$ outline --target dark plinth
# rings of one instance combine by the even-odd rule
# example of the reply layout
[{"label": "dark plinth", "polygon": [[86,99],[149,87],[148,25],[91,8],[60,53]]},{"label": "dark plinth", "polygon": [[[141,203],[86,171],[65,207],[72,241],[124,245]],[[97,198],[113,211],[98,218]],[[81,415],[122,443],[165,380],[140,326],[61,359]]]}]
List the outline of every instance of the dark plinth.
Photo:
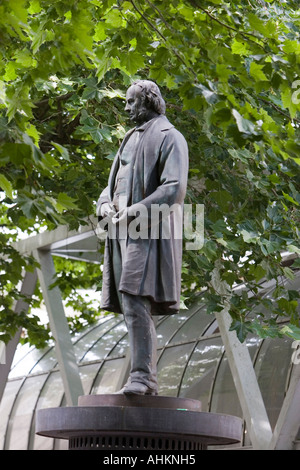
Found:
[{"label": "dark plinth", "polygon": [[43,409],[37,412],[36,425],[36,433],[43,436],[69,440],[69,449],[92,450],[195,450],[205,449],[209,445],[226,445],[240,442],[242,434],[242,419],[233,416],[201,412],[201,402],[191,399],[155,396],[137,396],[127,397],[123,395],[91,395],[78,398],[78,407],[70,407]]}]

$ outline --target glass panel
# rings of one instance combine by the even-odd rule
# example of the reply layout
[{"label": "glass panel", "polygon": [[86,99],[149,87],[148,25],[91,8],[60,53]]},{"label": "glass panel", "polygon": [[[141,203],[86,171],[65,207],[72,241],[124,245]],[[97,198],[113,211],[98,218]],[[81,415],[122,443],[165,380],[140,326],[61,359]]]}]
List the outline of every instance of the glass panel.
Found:
[{"label": "glass panel", "polygon": [[81,360],[85,362],[98,360],[103,359],[108,355],[115,346],[120,339],[124,336],[126,330],[125,325],[123,321],[119,322],[119,323],[108,331],[101,337],[99,339],[93,346],[86,354]]},{"label": "glass panel", "polygon": [[22,386],[18,395],[12,411],[11,420],[7,436],[7,443],[5,448],[11,450],[27,450],[28,446],[30,428],[37,399],[41,389],[47,377],[46,373],[43,375],[27,378]]},{"label": "glass panel", "polygon": [[[9,375],[9,379],[17,377],[23,377],[29,374],[30,372],[36,365],[41,359],[46,352],[46,355],[49,348],[43,350],[39,350],[33,347],[23,358],[19,360],[15,366],[12,369]],[[44,371],[50,370],[53,366],[53,361],[49,363],[45,363],[44,368],[38,369]],[[23,349],[22,345],[20,353]],[[25,351],[28,349],[24,347]],[[56,359],[55,362],[56,364]]]},{"label": "glass panel", "polygon": [[217,366],[222,353],[224,349],[221,338],[213,338],[199,341],[188,363],[187,369],[184,374],[179,396],[195,399],[201,401],[202,405],[202,411],[209,411],[209,403],[212,386]]},{"label": "glass panel", "polygon": [[76,357],[79,362],[85,354],[99,339],[102,335],[116,324],[120,320],[114,316],[108,316],[101,319],[97,326],[91,327],[89,329],[86,333],[81,335],[81,336],[74,344],[74,352]]},{"label": "glass panel", "polygon": [[119,379],[123,368],[125,363],[125,358],[119,358],[121,359],[108,360],[104,363],[100,370],[92,390],[91,394],[110,394],[116,392],[119,384]]},{"label": "glass panel", "polygon": [[53,369],[57,364],[57,360],[55,352],[55,348],[53,347],[45,354],[41,358],[32,369],[29,374],[33,374],[47,372]]},{"label": "glass panel", "polygon": [[91,388],[92,386],[99,369],[99,363],[94,363],[88,365],[80,366],[79,370],[80,372],[80,376],[82,381],[84,392],[86,395],[90,394]]},{"label": "glass panel", "polygon": [[[294,272],[295,278],[296,279],[292,280],[288,279],[283,279],[282,283],[280,285],[285,288],[291,290],[300,290],[300,272]],[[276,286],[275,281],[272,281],[268,283],[264,293],[264,298],[270,299],[272,300],[274,291]],[[269,310],[265,308],[262,308],[258,307],[260,308],[255,308],[249,315],[250,318],[255,318],[255,316],[256,312],[260,313],[264,313],[263,314],[265,318],[269,318],[271,316]],[[279,317],[280,320],[283,317]]]},{"label": "glass panel", "polygon": [[[59,371],[51,373],[45,383],[43,387],[37,402],[36,409],[41,409],[55,407],[59,407],[62,401],[64,393],[63,384]],[[35,434],[35,420],[33,420],[31,430],[30,449],[41,450],[53,450],[53,438],[47,438],[43,436],[39,436]]]},{"label": "glass panel", "polygon": [[[129,345],[127,330],[125,323],[124,324],[124,334],[117,344],[116,345],[111,351],[107,357],[121,357],[126,355],[128,351]],[[126,330],[126,334],[125,332]]]},{"label": "glass panel", "polygon": [[217,375],[214,388],[211,402],[211,406],[209,411],[216,413],[230,414],[232,415],[242,417],[242,411],[240,405],[239,400],[233,380],[227,358],[225,355],[222,359]]},{"label": "glass panel", "polygon": [[[231,415],[242,417],[242,412],[239,400],[233,380],[231,372],[226,355],[224,355],[221,361],[217,374],[214,386],[210,411],[213,412],[218,413],[233,414]],[[254,337],[248,337],[245,343],[247,345],[252,361],[261,340]]]},{"label": "glass panel", "polygon": [[5,440],[6,436],[6,429],[8,420],[10,416],[12,406],[14,402],[17,393],[23,381],[21,380],[16,380],[7,382],[2,399],[0,403],[0,449],[4,449]]},{"label": "glass panel", "polygon": [[190,314],[190,311],[186,310],[181,310],[178,314],[166,316],[159,324],[156,329],[157,333],[157,340],[158,348],[164,347],[168,342],[174,333],[176,332],[180,325],[186,321]]},{"label": "glass panel", "polygon": [[287,378],[289,371],[289,366],[291,363],[291,356],[293,352],[292,345],[293,340],[288,338],[266,339],[262,346],[255,366],[255,370],[257,375],[258,381],[272,427],[274,427],[276,423],[283,401],[285,395]]},{"label": "glass panel", "polygon": [[294,280],[286,279],[285,282],[285,286],[287,289],[294,290],[300,290],[300,271],[296,272],[294,272],[295,277]]},{"label": "glass panel", "polygon": [[32,346],[28,343],[23,344],[19,343],[16,349],[13,360],[11,368],[12,369],[17,365],[20,360],[24,359],[24,358],[31,350],[35,348],[36,347]]},{"label": "glass panel", "polygon": [[188,341],[196,340],[201,337],[204,331],[208,326],[212,320],[211,316],[206,313],[206,307],[200,307],[198,311],[193,315],[190,314],[188,320],[184,324],[178,331],[174,337],[172,338],[171,343],[187,342]]},{"label": "glass panel", "polygon": [[181,381],[182,375],[188,359],[193,347],[194,347],[194,343],[193,343],[183,345],[166,348],[163,353],[158,362],[158,376],[159,394],[166,396],[177,396],[179,386]]}]

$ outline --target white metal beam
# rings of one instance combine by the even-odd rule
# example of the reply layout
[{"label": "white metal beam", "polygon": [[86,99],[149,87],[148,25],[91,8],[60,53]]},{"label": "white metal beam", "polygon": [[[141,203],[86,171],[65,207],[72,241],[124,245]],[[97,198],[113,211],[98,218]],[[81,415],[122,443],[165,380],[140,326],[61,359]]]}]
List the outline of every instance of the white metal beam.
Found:
[{"label": "white metal beam", "polygon": [[43,295],[49,318],[50,327],[55,340],[55,346],[56,354],[60,369],[68,406],[76,406],[78,403],[78,397],[84,393],[74,352],[69,329],[60,292],[59,287],[49,288],[54,283],[56,274],[52,257],[50,250],[35,250],[34,255],[40,265],[40,269],[38,269],[38,275]]},{"label": "white metal beam", "polygon": [[241,343],[237,337],[235,332],[229,330],[232,320],[227,310],[216,313],[216,317],[230,367],[235,385],[238,395],[249,435],[252,443],[253,449],[258,450],[264,450],[269,446],[272,436],[272,431],[269,420],[258,383],[248,349],[246,345]]},{"label": "white metal beam", "polygon": [[[215,314],[225,349],[230,368],[240,402],[247,428],[251,441],[254,450],[264,450],[268,448],[272,438],[272,431],[259,386],[257,380],[250,355],[246,344],[240,342],[234,331],[229,331],[232,320],[229,312],[229,308],[226,306],[221,312],[216,312]],[[219,270],[215,268],[212,278],[212,283],[216,291],[220,294],[227,296],[229,292],[227,284],[220,280]]]},{"label": "white metal beam", "polygon": [[6,350],[5,343],[1,341],[0,342],[0,365],[4,365],[6,362]]},{"label": "white metal beam", "polygon": [[273,433],[273,437],[268,450],[293,450],[293,445],[296,439],[300,424],[300,365],[298,362],[294,367],[290,382],[279,416]]},{"label": "white metal beam", "polygon": [[46,231],[37,235],[29,237],[13,244],[14,248],[18,250],[20,254],[30,253],[34,250],[41,249],[48,249],[64,247],[70,243],[76,242],[86,238],[96,236],[95,232],[97,224],[97,219],[93,218],[89,218],[86,225],[80,226],[78,230],[71,230],[66,226],[60,226],[51,231]]},{"label": "white metal beam", "polygon": [[[22,329],[21,327],[14,336],[8,343],[5,348],[5,364],[0,364],[0,401],[1,401],[11,367],[16,349],[18,345]],[[25,272],[20,293],[24,296],[30,299],[34,292],[36,285],[37,279],[37,275],[36,271],[32,272]],[[19,299],[14,306],[14,310],[17,315],[24,311],[24,312],[28,312],[29,304],[23,299]]]}]

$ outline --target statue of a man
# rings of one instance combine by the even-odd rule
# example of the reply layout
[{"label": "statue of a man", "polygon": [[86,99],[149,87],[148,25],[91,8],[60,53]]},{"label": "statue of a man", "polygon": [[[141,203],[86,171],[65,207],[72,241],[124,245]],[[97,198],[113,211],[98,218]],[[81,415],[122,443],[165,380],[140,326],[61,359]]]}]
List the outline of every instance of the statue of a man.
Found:
[{"label": "statue of a man", "polygon": [[[188,168],[188,149],[186,141],[182,135],[168,120],[165,115],[165,104],[158,87],[153,81],[140,80],[133,83],[127,91],[125,109],[136,126],[127,133],[113,162],[107,188],[101,193],[97,205],[99,220],[113,221],[116,229],[113,234],[109,231],[106,240],[104,259],[101,307],[106,310],[119,313],[123,313],[128,331],[131,359],[131,368],[128,381],[119,393],[145,395],[156,395],[158,390],[156,368],[156,332],[152,315],[164,315],[178,312],[180,303],[182,250],[182,237],[174,236],[179,223],[182,227],[182,210],[180,218],[174,216],[173,208],[178,206],[182,208],[186,191]],[[162,206],[170,208],[166,218],[170,236],[163,236],[161,228],[153,232],[151,225],[151,210]],[[148,214],[146,235],[133,236],[128,228],[142,210]],[[127,231],[121,233],[121,223],[125,222]]]}]

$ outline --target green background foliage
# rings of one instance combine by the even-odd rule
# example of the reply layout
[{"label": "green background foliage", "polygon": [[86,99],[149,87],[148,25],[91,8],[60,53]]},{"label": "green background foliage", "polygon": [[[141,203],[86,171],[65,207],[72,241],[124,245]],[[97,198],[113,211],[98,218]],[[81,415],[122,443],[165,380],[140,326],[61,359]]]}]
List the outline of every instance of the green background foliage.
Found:
[{"label": "green background foliage", "polygon": [[[159,0],[104,0],[2,0],[0,7],[0,145],[1,231],[0,238],[1,264],[1,283],[0,338],[6,341],[21,324],[26,330],[30,341],[41,345],[50,332],[40,326],[34,315],[15,317],[12,307],[19,294],[16,287],[21,278],[21,269],[35,269],[32,257],[21,258],[12,246],[20,231],[28,234],[66,224],[73,230],[86,223],[88,215],[95,213],[95,202],[106,184],[112,159],[130,124],[124,111],[124,96],[129,85],[135,78],[148,78],[158,82],[167,103],[167,117],[185,136],[190,148],[190,177],[186,202],[205,205],[205,242],[202,249],[185,251],[182,275],[182,294],[188,306],[201,294],[209,312],[220,311],[228,301],[233,326],[242,342],[250,331],[266,336],[287,334],[299,339],[299,295],[293,289],[282,288],[282,278],[294,279],[293,268],[299,268],[300,146],[300,48],[299,37],[300,15],[296,1],[271,1],[177,0],[170,2]],[[95,319],[98,313],[76,293],[80,286],[100,286],[102,277],[98,266],[57,260],[58,279],[63,295],[80,313],[69,321],[73,330]],[[233,294],[223,295],[211,284],[212,272],[216,269],[229,287],[244,283],[253,296]],[[273,300],[262,298],[259,293],[260,282],[275,278],[277,282]],[[296,260],[287,265],[283,261],[282,252],[294,253]],[[290,322],[285,330],[274,322],[278,314]],[[257,314],[251,321],[247,316],[254,307]],[[38,289],[32,303],[38,305],[40,297]]]}]

